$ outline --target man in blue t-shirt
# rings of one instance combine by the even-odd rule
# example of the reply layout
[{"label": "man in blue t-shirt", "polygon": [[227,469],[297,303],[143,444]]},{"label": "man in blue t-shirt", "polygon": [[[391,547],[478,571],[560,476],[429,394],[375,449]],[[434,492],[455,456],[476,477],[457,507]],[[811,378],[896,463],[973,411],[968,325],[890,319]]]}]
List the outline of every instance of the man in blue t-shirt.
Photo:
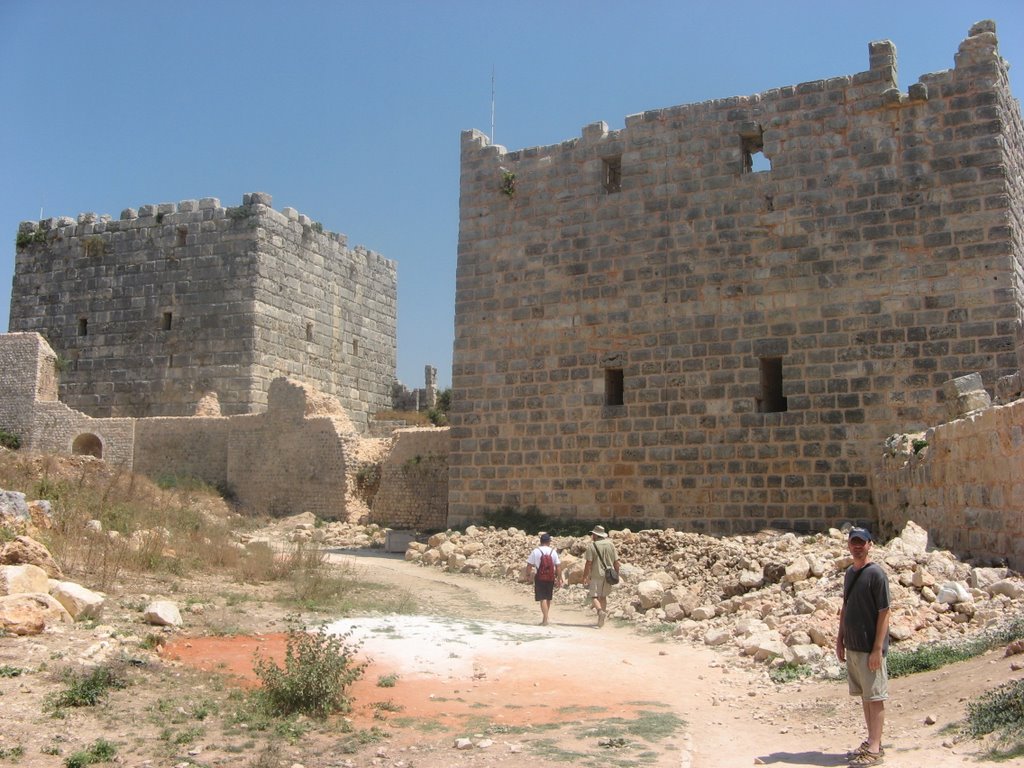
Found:
[{"label": "man in blue t-shirt", "polygon": [[868,738],[850,753],[850,766],[874,766],[883,763],[882,735],[885,701],[888,697],[886,655],[888,648],[890,601],[888,576],[879,564],[871,562],[872,534],[864,528],[854,527],[848,533],[848,547],[854,562],[845,572],[843,597],[836,648],[837,659],[846,662],[850,695],[861,695]]}]

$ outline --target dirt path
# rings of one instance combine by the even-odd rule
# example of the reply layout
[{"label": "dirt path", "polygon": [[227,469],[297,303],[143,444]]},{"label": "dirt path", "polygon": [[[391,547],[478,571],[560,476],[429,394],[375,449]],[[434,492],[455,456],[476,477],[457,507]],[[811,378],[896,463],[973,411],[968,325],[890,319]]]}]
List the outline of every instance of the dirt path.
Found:
[{"label": "dirt path", "polygon": [[[371,664],[352,694],[358,705],[351,718],[361,728],[386,722],[393,732],[386,745],[350,765],[402,764],[422,768],[468,765],[532,766],[546,757],[586,765],[652,766],[656,768],[710,768],[755,765],[845,766],[845,752],[863,738],[860,701],[847,696],[845,681],[773,685],[763,665],[749,667],[728,654],[637,633],[630,627],[608,625],[598,631],[578,589],[571,604],[556,596],[551,627],[538,627],[540,615],[529,587],[424,568],[376,552],[331,554],[333,561],[353,564],[370,579],[414,592],[426,616],[352,620],[337,627],[353,627]],[[974,762],[960,745],[942,746],[952,738],[942,728],[962,718],[966,699],[1014,675],[1007,661],[994,654],[934,673],[893,681],[886,731],[887,766],[943,768]],[[195,655],[223,669],[226,652],[216,652],[216,638],[195,647]],[[252,660],[250,647],[240,654],[239,672]],[[452,747],[456,738],[468,738],[472,746],[460,751]],[[377,682],[388,675],[398,676],[394,687],[381,687]],[[272,650],[273,639],[264,639],[265,648]]]}]

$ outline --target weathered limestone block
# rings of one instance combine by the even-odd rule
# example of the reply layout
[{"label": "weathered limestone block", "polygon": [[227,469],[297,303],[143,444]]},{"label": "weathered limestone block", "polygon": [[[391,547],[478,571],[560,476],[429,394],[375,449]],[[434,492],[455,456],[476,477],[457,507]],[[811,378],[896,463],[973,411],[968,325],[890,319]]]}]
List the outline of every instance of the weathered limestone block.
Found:
[{"label": "weathered limestone block", "polygon": [[44,593],[48,591],[49,579],[45,571],[41,568],[32,564],[21,564],[17,565],[0,565],[0,595],[10,595],[20,593]]},{"label": "weathered limestone block", "polygon": [[177,606],[173,601],[163,600],[156,600],[147,605],[143,612],[143,617],[146,622],[152,625],[161,626],[180,626],[182,623],[182,618]]},{"label": "weathered limestone block", "polygon": [[74,582],[64,581],[55,581],[50,583],[49,594],[60,602],[76,622],[80,619],[85,620],[101,618],[107,599],[101,594],[93,591]]},{"label": "weathered limestone block", "polygon": [[39,542],[27,536],[18,536],[12,541],[6,543],[0,550],[0,564],[21,564],[30,563],[43,569],[49,577],[59,579],[63,578],[63,573],[47,549]]},{"label": "weathered limestone block", "polygon": [[38,634],[47,629],[63,623],[72,623],[72,617],[59,602],[48,594],[44,593],[22,593],[0,597],[0,629],[15,635],[27,635]]},{"label": "weathered limestone block", "polygon": [[943,392],[946,398],[947,414],[951,420],[956,419],[973,411],[989,407],[991,403],[991,399],[984,387],[980,373],[973,373],[968,375],[949,380],[943,384]]}]

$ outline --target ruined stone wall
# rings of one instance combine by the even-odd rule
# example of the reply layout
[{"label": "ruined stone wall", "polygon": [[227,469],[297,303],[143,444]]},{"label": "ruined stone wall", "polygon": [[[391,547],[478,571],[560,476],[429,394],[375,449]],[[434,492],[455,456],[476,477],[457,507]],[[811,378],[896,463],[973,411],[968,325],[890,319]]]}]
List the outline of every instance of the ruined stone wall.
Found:
[{"label": "ruined stone wall", "polygon": [[371,506],[370,521],[386,527],[402,530],[430,531],[445,529],[448,524],[448,457],[450,446],[450,428],[407,428],[395,430],[390,453],[381,465],[380,484]]},{"label": "ruined stone wall", "polygon": [[269,194],[245,194],[242,206],[225,209],[215,197],[126,209],[118,220],[90,213],[22,224],[19,231],[10,321],[12,331],[38,331],[46,337],[62,362],[60,400],[92,416],[191,416],[198,400],[207,392],[217,392],[224,415],[258,412],[265,407],[270,380],[278,376],[294,377],[334,396],[364,425],[368,414],[388,406],[395,373],[396,272],[394,263],[360,247],[348,249],[345,236],[331,233],[292,209],[273,211]]},{"label": "ruined stone wall", "polygon": [[41,337],[33,333],[0,334],[0,428],[20,436],[27,434],[32,426],[36,401],[57,401],[56,356]]},{"label": "ruined stone wall", "polygon": [[328,519],[345,519],[346,479],[345,436],[353,431],[352,423],[339,411],[311,409],[310,390],[295,382],[277,378],[271,385],[268,413],[233,420],[230,431],[227,472],[228,483],[240,502],[248,508],[276,516],[294,514],[307,511]]},{"label": "ruined stone wall", "polygon": [[337,400],[303,383],[281,377],[270,383],[266,413],[225,417],[92,418],[61,403],[39,397],[56,391],[52,380],[40,387],[40,370],[52,370],[56,356],[39,334],[0,334],[0,363],[5,366],[0,398],[0,425],[19,436],[25,450],[66,454],[89,453],[121,468],[158,479],[165,476],[194,477],[233,494],[250,511],[283,516],[308,511],[327,519],[346,519],[347,455],[359,449],[355,427]]},{"label": "ruined stone wall", "polygon": [[18,436],[22,449],[66,454],[81,453],[102,457],[112,465],[131,469],[134,446],[134,419],[95,419],[73,410],[57,400],[57,357],[42,337],[34,333],[0,334],[0,427]]},{"label": "ruined stone wall", "polygon": [[1024,398],[1011,403],[987,408],[926,430],[916,447],[910,442],[903,451],[882,455],[878,461],[873,486],[882,526],[890,532],[901,529],[907,520],[913,520],[927,529],[933,545],[957,552],[961,557],[1004,561],[1017,571],[1024,569]]},{"label": "ruined stone wall", "polygon": [[475,519],[487,508],[535,505],[549,515],[647,522],[719,534],[776,526],[805,531],[848,520],[874,521],[869,462],[886,435],[939,422],[942,382],[978,370],[987,384],[1016,369],[1022,311],[1019,183],[1021,123],[991,22],[981,22],[961,45],[952,70],[925,75],[904,93],[897,87],[895,47],[890,42],[870,43],[867,71],[746,96],[660,109],[628,117],[622,131],[593,123],[576,140],[510,152],[473,130],[463,134],[454,358],[450,500],[451,523]]},{"label": "ruined stone wall", "polygon": [[157,417],[137,420],[135,447],[133,458],[134,471],[158,479],[163,476],[199,479],[218,489],[230,490],[228,470],[229,440],[233,420],[244,418],[240,417],[209,417],[205,418]]}]

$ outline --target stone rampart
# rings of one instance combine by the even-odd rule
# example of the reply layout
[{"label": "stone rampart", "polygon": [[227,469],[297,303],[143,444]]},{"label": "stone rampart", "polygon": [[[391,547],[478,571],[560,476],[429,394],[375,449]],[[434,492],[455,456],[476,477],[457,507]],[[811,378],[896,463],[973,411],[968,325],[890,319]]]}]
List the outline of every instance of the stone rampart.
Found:
[{"label": "stone rampart", "polygon": [[[19,435],[26,450],[67,454],[80,453],[97,456],[114,465],[159,479],[163,476],[195,477],[233,494],[249,510],[278,516],[309,511],[325,519],[346,519],[346,458],[359,439],[352,422],[338,402],[308,385],[281,377],[270,383],[266,413],[225,417],[91,418],[55,400],[40,400],[39,393],[52,394],[54,386],[43,371],[53,369],[56,355],[38,334],[0,334],[0,364],[4,365],[3,387],[0,391],[0,427]],[[447,501],[444,487],[434,505]]]},{"label": "stone rampart", "polygon": [[432,531],[446,528],[448,524],[448,456],[450,448],[450,428],[407,428],[395,430],[390,452],[381,466],[380,485],[371,507],[370,522],[400,530]]},{"label": "stone rampart", "polygon": [[744,96],[659,109],[627,117],[620,131],[595,122],[570,141],[513,151],[492,144],[478,130],[463,133],[453,383],[450,513],[453,524],[476,519],[486,508],[535,506],[547,515],[636,521],[710,533],[739,533],[769,526],[810,531],[850,521],[877,521],[870,485],[871,459],[889,433],[922,429],[943,419],[943,382],[976,370],[988,387],[1016,368],[1024,344],[1021,155],[1024,133],[992,22],[979,22],[961,44],[952,70],[924,75],[905,92],[897,86],[895,45],[887,41],[869,44],[867,71]]},{"label": "stone rampart", "polygon": [[61,361],[60,399],[69,406],[93,416],[191,416],[200,397],[216,391],[225,415],[252,413],[265,409],[270,382],[280,375],[309,383],[339,400],[362,429],[370,413],[390,407],[391,386],[395,378],[397,274],[394,263],[362,247],[349,248],[345,236],[329,232],[294,209],[273,210],[269,194],[250,193],[239,207],[224,207],[215,197],[126,209],[117,220],[91,213],[22,223],[18,236],[10,320],[11,331],[36,331],[45,336]]},{"label": "stone rampart", "polygon": [[881,523],[891,534],[910,518],[927,529],[933,545],[957,552],[962,558],[1004,561],[1017,571],[1024,569],[1024,398],[1014,402],[974,411],[960,418],[931,428],[918,436],[907,436],[901,441],[889,441],[890,450],[878,460],[873,486]]}]

